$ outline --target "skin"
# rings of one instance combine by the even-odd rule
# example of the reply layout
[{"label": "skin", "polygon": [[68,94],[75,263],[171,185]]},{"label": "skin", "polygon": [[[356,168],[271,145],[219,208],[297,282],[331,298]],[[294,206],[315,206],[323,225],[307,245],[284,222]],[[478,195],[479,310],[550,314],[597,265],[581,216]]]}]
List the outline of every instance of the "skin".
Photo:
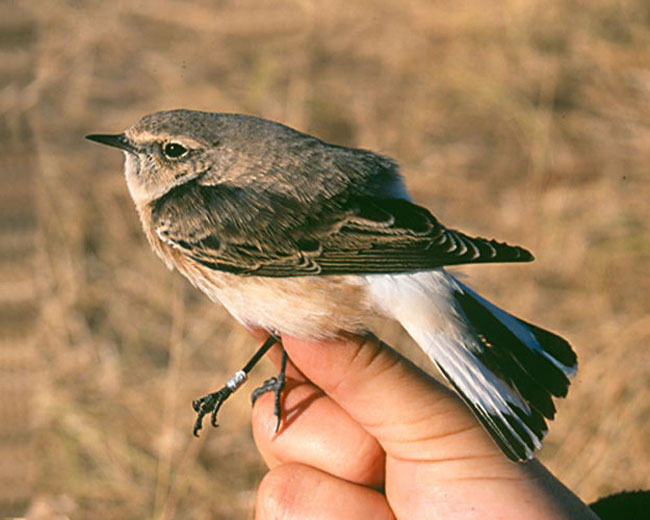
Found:
[{"label": "skin", "polygon": [[[356,337],[325,342],[312,342],[283,337],[282,342],[291,360],[287,372],[288,380],[283,399],[283,426],[276,435],[272,394],[262,395],[253,408],[253,431],[257,446],[269,469],[258,488],[255,519],[407,519],[412,520],[436,518],[485,520],[511,518],[542,519],[597,519],[591,510],[536,460],[519,465],[508,460],[457,397],[393,350],[372,337]],[[280,352],[279,347],[270,353],[275,364],[279,364]]]}]

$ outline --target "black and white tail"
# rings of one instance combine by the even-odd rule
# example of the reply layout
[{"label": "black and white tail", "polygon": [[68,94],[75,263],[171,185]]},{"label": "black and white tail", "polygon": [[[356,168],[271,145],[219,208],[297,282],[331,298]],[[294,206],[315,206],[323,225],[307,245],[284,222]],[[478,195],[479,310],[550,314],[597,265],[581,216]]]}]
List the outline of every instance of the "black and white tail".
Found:
[{"label": "black and white tail", "polygon": [[397,319],[433,361],[509,458],[516,461],[532,459],[547,431],[546,419],[553,419],[555,412],[553,397],[566,397],[570,381],[577,368],[577,358],[569,344],[559,336],[517,318],[497,307],[441,269],[436,271],[394,275],[375,275],[367,277],[376,304],[387,314]]}]

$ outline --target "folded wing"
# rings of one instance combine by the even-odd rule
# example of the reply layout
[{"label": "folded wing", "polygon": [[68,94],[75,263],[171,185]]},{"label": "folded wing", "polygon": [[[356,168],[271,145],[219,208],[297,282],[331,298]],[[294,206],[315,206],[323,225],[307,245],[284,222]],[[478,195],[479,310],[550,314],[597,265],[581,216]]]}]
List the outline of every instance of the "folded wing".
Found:
[{"label": "folded wing", "polygon": [[[251,203],[244,198],[237,206],[237,198],[227,200],[205,190],[219,190],[219,187],[196,187],[194,191],[189,190],[161,199],[153,209],[152,216],[155,231],[163,241],[181,251],[190,258],[210,268],[239,274],[272,277],[320,275],[399,273],[428,270],[447,265],[494,262],[523,262],[533,260],[532,255],[525,249],[492,240],[470,236],[446,228],[426,209],[401,199],[357,198],[347,201],[343,207],[334,206],[315,214],[306,208],[291,207],[293,203],[275,199],[267,202],[271,207]],[[279,214],[298,210],[305,215]],[[239,213],[249,216],[257,212],[259,218],[247,218]]]}]

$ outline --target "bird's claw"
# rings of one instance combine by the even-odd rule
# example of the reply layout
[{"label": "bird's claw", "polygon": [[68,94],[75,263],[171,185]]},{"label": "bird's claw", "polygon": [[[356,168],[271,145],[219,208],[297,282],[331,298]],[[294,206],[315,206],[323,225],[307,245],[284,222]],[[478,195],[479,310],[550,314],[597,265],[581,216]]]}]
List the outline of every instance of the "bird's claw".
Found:
[{"label": "bird's claw", "polygon": [[202,428],[203,420],[206,414],[211,414],[211,423],[213,427],[218,427],[217,414],[222,404],[233,392],[229,387],[225,386],[217,391],[209,394],[193,401],[192,405],[194,410],[197,414],[193,429],[193,434],[198,437],[198,433]]},{"label": "bird's claw", "polygon": [[275,399],[274,410],[274,414],[277,419],[275,430],[276,434],[278,432],[281,424],[282,415],[281,414],[281,394],[285,386],[285,377],[284,372],[280,372],[277,377],[272,377],[265,381],[263,385],[253,391],[251,395],[251,401],[253,405],[259,397],[265,393],[273,391]]}]

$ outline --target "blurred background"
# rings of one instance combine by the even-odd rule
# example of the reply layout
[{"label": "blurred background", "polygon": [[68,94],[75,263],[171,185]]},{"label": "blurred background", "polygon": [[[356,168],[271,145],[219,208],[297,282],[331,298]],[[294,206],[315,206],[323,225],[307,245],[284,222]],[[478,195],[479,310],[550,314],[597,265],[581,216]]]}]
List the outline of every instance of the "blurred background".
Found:
[{"label": "blurred background", "polygon": [[[650,4],[644,0],[458,2],[369,0],[317,2],[313,0],[147,0],[18,2],[4,0],[0,20],[0,362],[0,516],[27,514],[32,518],[173,518],[216,519],[251,518],[255,489],[265,470],[251,440],[248,391],[275,372],[269,362],[260,365],[250,383],[223,408],[219,430],[206,429],[199,441],[191,436],[192,399],[216,388],[253,353],[256,344],[234,320],[156,258],[145,241],[122,176],[122,155],[83,140],[85,133],[119,133],[148,112],[176,108],[248,113],[282,122],[335,143],[372,149],[398,159],[416,201],[430,208],[449,227],[526,246],[537,255],[535,264],[462,268],[473,286],[514,314],[565,335],[579,353],[580,368],[568,398],[563,401],[539,458],[586,502],[616,491],[650,486]],[[390,343],[423,362],[404,333],[389,324],[379,332]]]}]

